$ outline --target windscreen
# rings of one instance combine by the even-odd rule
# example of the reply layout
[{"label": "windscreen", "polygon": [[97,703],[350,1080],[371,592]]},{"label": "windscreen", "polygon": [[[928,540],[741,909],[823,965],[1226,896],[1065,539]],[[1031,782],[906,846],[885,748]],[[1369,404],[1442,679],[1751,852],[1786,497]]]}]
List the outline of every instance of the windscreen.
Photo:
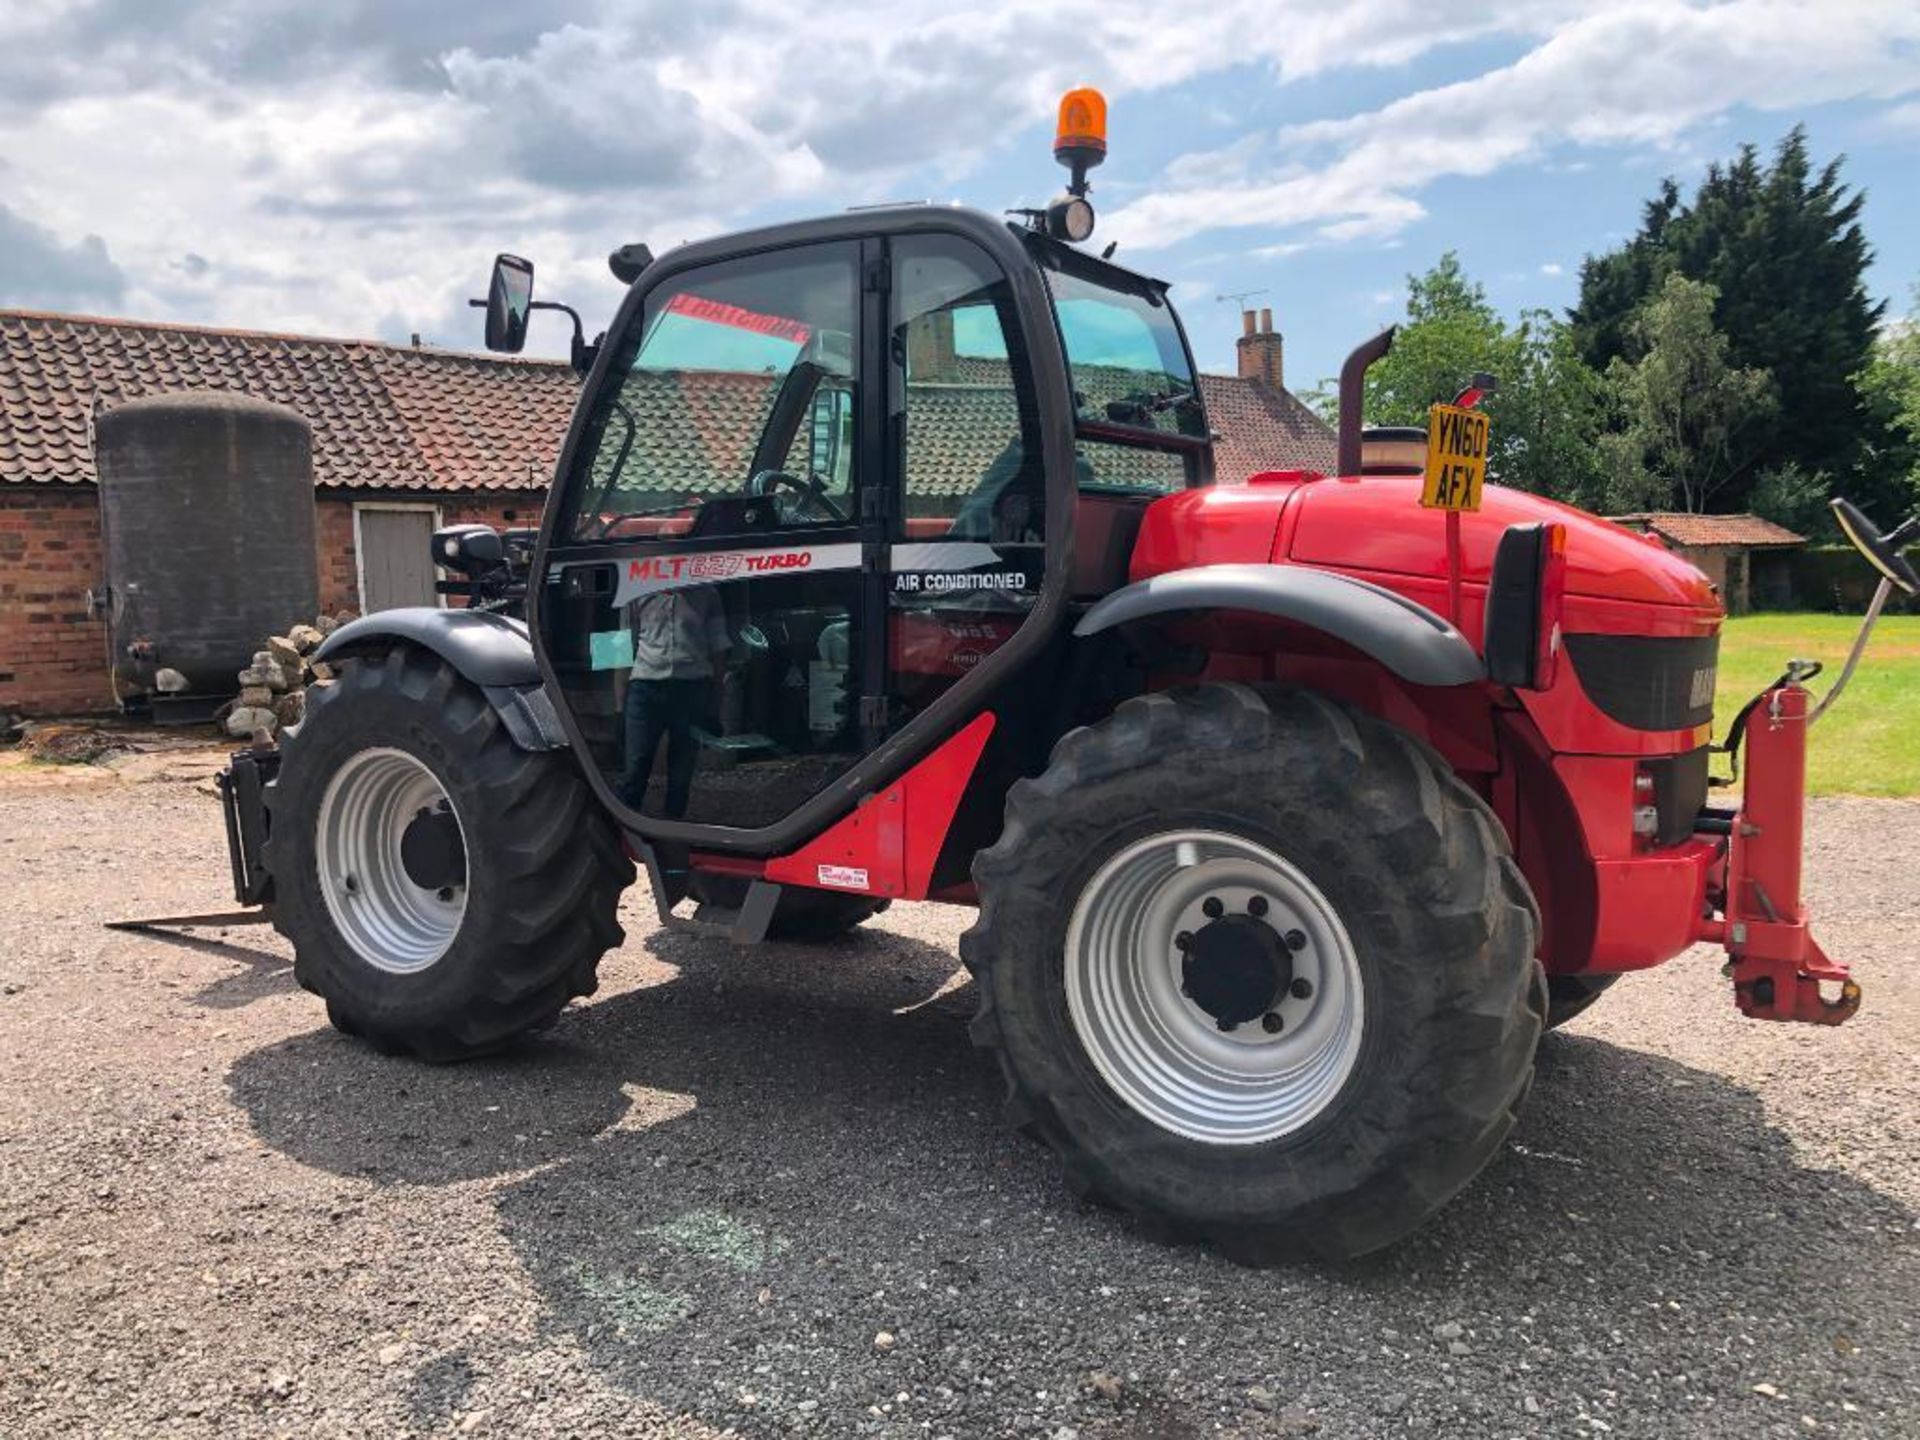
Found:
[{"label": "windscreen", "polygon": [[1171,307],[1161,288],[1107,267],[1097,267],[1070,252],[1051,247],[1039,251],[1070,369],[1077,421],[1105,429],[1116,426],[1144,432],[1142,437],[1176,436],[1206,439],[1208,431],[1187,348]]}]

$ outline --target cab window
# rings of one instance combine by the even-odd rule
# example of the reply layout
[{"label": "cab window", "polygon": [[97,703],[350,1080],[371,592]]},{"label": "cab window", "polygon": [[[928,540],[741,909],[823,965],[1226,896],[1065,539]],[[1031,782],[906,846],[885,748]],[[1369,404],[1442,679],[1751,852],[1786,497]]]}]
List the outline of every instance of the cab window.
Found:
[{"label": "cab window", "polygon": [[567,533],[576,542],[678,535],[720,535],[848,523],[856,511],[852,418],[855,412],[854,344],[858,299],[856,257],[851,246],[827,245],[716,264],[652,292],[639,323],[630,325],[611,361],[621,381],[607,386],[593,413],[570,488]]}]

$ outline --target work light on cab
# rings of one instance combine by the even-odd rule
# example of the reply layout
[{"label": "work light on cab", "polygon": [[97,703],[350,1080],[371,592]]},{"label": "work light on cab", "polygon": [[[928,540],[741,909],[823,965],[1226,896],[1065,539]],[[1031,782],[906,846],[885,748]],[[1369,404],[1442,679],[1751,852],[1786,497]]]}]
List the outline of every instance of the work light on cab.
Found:
[{"label": "work light on cab", "polygon": [[1078,244],[1092,236],[1096,215],[1088,198],[1087,172],[1105,161],[1107,104],[1104,95],[1092,86],[1069,89],[1060,102],[1054,147],[1055,158],[1071,172],[1067,192],[1050,203],[1046,213],[1047,230],[1054,237]]}]

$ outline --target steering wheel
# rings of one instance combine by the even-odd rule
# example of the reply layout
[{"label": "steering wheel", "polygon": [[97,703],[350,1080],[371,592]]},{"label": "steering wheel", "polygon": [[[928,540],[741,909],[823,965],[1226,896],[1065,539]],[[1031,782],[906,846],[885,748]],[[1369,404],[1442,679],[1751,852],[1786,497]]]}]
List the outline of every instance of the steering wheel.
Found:
[{"label": "steering wheel", "polygon": [[1904,547],[1920,539],[1920,514],[1911,517],[1884,536],[1859,509],[1846,499],[1836,497],[1830,502],[1839,526],[1850,541],[1882,576],[1910,596],[1920,593],[1920,575],[1901,553]]},{"label": "steering wheel", "polygon": [[751,477],[746,488],[746,494],[758,496],[770,496],[778,489],[785,488],[794,491],[800,506],[813,505],[824,511],[829,519],[845,523],[848,517],[828,494],[819,477],[810,474],[805,479],[780,470],[763,470]]}]

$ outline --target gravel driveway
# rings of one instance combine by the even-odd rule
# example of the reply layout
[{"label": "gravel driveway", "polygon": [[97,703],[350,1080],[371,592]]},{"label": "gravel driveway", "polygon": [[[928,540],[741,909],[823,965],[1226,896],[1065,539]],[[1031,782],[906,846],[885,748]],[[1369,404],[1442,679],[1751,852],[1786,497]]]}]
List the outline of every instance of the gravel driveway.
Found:
[{"label": "gravel driveway", "polygon": [[100,930],[105,917],[225,906],[224,842],[203,769],[188,756],[126,774],[0,772],[0,1435],[857,1434],[1054,1437],[1920,1434],[1920,1019],[1920,802],[1831,801],[1814,806],[1810,894],[1827,948],[1856,962],[1867,1004],[1838,1032],[1742,1022],[1707,953],[1625,983],[1543,1048],[1538,1082],[1515,1141],[1437,1223],[1388,1254],[1348,1268],[1248,1272],[1192,1249],[1166,1249],[1065,1193],[1045,1152],[1001,1130],[994,1081],[965,1036],[972,1001],[954,956],[962,911],[903,906],[843,947],[745,950],[658,925],[637,890],[598,996],[513,1057],[444,1070],[382,1058],[330,1031],[271,930],[239,928],[172,941]]}]

